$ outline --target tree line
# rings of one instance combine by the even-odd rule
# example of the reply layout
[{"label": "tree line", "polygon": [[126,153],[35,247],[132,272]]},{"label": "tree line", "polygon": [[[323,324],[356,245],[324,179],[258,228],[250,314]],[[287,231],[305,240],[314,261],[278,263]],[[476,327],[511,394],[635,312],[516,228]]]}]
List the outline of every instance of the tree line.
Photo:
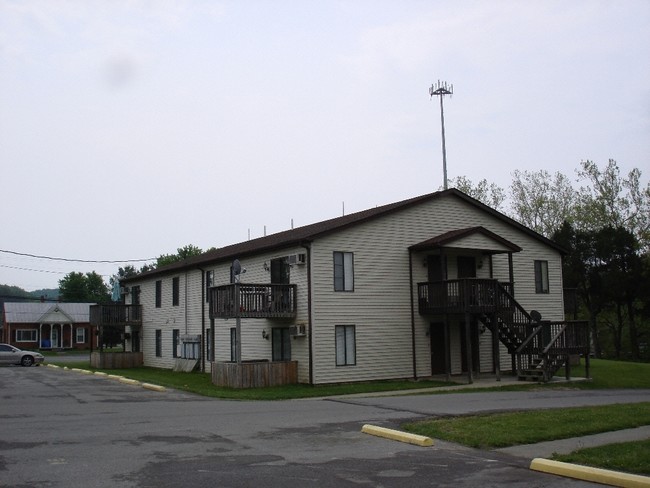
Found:
[{"label": "tree line", "polygon": [[622,174],[616,160],[610,160],[602,169],[592,161],[582,161],[573,179],[560,172],[552,174],[547,171],[515,171],[508,194],[503,188],[483,180],[475,184],[465,177],[455,178],[452,185],[480,201],[497,209],[562,246],[568,252],[563,261],[563,273],[566,301],[573,306],[568,318],[589,320],[595,356],[650,360],[650,184],[641,185],[641,170],[635,168],[626,175]]}]

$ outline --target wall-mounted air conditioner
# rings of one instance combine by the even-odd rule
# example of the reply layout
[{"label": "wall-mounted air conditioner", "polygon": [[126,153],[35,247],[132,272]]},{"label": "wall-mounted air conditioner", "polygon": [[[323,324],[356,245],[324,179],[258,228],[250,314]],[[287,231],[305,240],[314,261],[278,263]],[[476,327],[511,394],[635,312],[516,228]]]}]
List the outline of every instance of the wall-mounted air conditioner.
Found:
[{"label": "wall-mounted air conditioner", "polygon": [[292,326],[289,328],[289,332],[291,336],[298,337],[302,337],[306,336],[306,326],[304,325],[300,325],[296,326]]},{"label": "wall-mounted air conditioner", "polygon": [[287,262],[290,264],[302,265],[306,264],[306,254],[304,253],[297,253],[299,254],[295,254],[287,256]]}]

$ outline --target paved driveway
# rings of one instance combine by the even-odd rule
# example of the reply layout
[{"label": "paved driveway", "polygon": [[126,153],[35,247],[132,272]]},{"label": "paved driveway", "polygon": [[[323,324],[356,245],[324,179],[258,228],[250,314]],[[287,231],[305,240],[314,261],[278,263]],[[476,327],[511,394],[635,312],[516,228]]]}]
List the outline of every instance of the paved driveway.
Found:
[{"label": "paved driveway", "polygon": [[176,391],[156,392],[92,375],[43,367],[35,368],[0,368],[0,487],[183,487],[187,486],[236,487],[260,486],[269,487],[313,486],[318,487],[374,486],[397,487],[433,486],[446,487],[552,487],[599,486],[527,470],[529,460],[504,453],[479,451],[438,441],[432,447],[423,448],[362,434],[360,429],[365,422],[396,428],[402,421],[426,415],[467,411],[509,409],[535,403],[535,408],[579,404],[595,404],[650,400],[650,392],[560,392],[460,394],[394,397],[303,400],[270,402],[246,402],[208,399]]}]

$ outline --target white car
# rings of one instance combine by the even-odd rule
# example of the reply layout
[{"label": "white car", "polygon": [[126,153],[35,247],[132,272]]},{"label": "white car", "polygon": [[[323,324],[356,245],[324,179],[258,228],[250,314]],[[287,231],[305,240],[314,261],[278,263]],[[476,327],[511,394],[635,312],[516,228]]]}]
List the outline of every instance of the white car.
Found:
[{"label": "white car", "polygon": [[9,344],[0,344],[0,364],[8,364],[19,365],[27,367],[31,366],[34,364],[41,364],[45,359],[43,355],[37,352],[21,350]]}]

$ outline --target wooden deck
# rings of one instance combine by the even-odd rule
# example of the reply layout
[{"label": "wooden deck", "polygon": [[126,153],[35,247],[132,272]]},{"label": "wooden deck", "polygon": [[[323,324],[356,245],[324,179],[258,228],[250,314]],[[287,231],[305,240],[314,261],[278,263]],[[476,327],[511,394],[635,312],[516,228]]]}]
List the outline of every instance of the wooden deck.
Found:
[{"label": "wooden deck", "polygon": [[116,327],[122,327],[131,325],[136,326],[142,325],[142,305],[129,305],[117,303],[112,304],[90,305],[90,324],[97,327],[111,326]]},{"label": "wooden deck", "polygon": [[213,287],[209,290],[210,298],[210,318],[232,318],[238,316],[242,318],[294,318],[296,314],[296,297],[297,285],[257,284],[241,284],[231,284]]}]

